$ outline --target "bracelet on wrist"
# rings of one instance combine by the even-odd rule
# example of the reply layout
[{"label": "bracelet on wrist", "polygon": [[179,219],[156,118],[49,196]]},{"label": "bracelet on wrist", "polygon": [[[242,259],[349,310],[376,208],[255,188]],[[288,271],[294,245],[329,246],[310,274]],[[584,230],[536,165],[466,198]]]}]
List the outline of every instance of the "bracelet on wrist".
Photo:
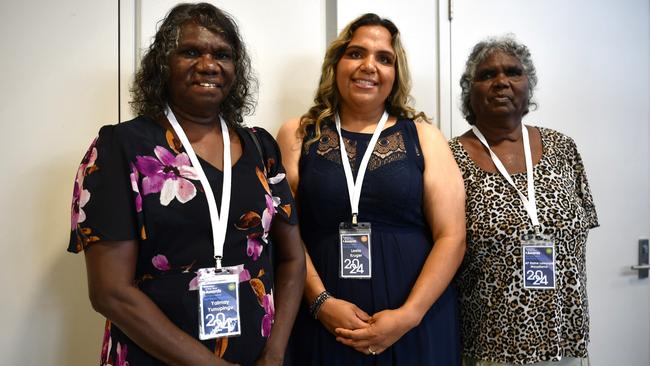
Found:
[{"label": "bracelet on wrist", "polygon": [[326,291],[324,291],[320,293],[310,305],[309,308],[309,312],[311,316],[315,319],[317,319],[317,315],[325,301],[331,297],[330,293]]}]

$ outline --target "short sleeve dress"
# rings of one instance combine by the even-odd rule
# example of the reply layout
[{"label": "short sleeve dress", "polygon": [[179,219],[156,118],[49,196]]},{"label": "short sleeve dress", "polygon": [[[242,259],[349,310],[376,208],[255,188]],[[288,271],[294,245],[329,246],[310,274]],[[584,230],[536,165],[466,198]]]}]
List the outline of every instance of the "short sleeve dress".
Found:
[{"label": "short sleeve dress", "polygon": [[[359,222],[371,222],[372,279],[367,280],[339,278],[339,223],[351,221],[351,209],[341,158],[338,134],[331,120],[321,126],[321,137],[303,151],[299,165],[300,176],[297,199],[299,207],[302,237],[315,267],[326,288],[333,296],[353,303],[371,315],[382,310],[399,308],[405,302],[434,244],[431,233],[423,212],[423,181],[424,161],[414,120],[401,119],[394,125],[383,130],[372,153],[364,179],[359,207]],[[312,318],[305,306],[299,311],[291,341],[289,357],[293,365],[416,365],[449,366],[459,365],[460,354],[457,324],[455,289],[451,285],[431,307],[419,325],[402,336],[395,344],[376,356],[368,356],[338,342],[319,321]],[[354,176],[372,135],[342,130],[343,138]],[[311,138],[315,132],[311,129],[305,139]]]},{"label": "short sleeve dress", "polygon": [[[523,288],[523,275],[521,235],[532,233],[530,220],[517,194],[499,172],[488,172],[475,165],[457,138],[450,139],[449,145],[463,175],[466,190],[467,248],[465,258],[457,276],[458,284],[463,355],[471,359],[513,364],[527,364],[545,361],[557,361],[565,357],[586,358],[589,339],[589,325],[586,268],[586,244],[588,231],[599,225],[583,163],[573,140],[557,131],[537,127],[541,135],[543,151],[541,160],[534,167],[535,194],[542,233],[554,237],[556,252],[556,288],[548,290],[528,289]],[[516,173],[511,176],[521,193],[527,191],[526,173]]]},{"label": "short sleeve dress", "polygon": [[[68,251],[79,252],[96,242],[134,240],[138,241],[138,255],[135,280],[139,289],[149,296],[172,322],[185,332],[198,339],[198,300],[195,271],[200,268],[214,266],[212,238],[207,200],[197,174],[186,152],[171,132],[151,119],[142,116],[127,122],[103,127],[83,158],[75,179],[72,207],[71,235]],[[292,196],[284,175],[279,150],[273,138],[263,128],[252,129],[260,143],[264,158],[259,153],[250,135],[240,127],[236,129],[243,146],[243,153],[232,169],[233,186],[223,262],[224,266],[240,266],[240,307],[242,336],[203,341],[204,345],[225,360],[251,366],[259,355],[270,332],[274,316],[273,286],[274,282],[269,233],[273,216],[278,215],[291,225],[297,222]],[[99,365],[163,365],[138,346],[114,324],[107,320]],[[220,207],[223,175],[221,171],[199,158]]]}]

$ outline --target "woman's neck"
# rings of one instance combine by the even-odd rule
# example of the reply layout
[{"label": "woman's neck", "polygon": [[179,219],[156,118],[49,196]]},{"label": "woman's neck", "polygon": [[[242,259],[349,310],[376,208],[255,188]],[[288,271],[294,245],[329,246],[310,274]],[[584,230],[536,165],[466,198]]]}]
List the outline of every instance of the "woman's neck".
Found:
[{"label": "woman's neck", "polygon": [[193,137],[197,137],[209,133],[214,133],[221,134],[220,118],[218,113],[211,113],[203,115],[192,113],[188,113],[184,110],[173,105],[170,106],[177,120],[190,140],[191,142]]},{"label": "woman's neck", "polygon": [[341,123],[341,127],[347,131],[354,132],[372,133],[380,120],[385,110],[379,108],[372,111],[357,111],[349,108],[341,107],[338,113]]},{"label": "woman's neck", "polygon": [[475,125],[484,136],[490,145],[497,144],[504,141],[516,142],[522,140],[522,129],[523,125],[520,119],[515,120],[511,119],[506,120],[494,120],[486,122],[482,122],[477,120]]}]

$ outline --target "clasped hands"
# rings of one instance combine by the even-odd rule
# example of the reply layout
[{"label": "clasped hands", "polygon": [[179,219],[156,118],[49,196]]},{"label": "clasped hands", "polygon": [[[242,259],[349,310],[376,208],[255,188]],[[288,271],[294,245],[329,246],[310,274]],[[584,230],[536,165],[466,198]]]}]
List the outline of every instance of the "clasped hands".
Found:
[{"label": "clasped hands", "polygon": [[318,313],[318,318],[328,331],[333,334],[338,342],[351,347],[364,354],[379,354],[392,345],[411,329],[415,326],[409,315],[402,308],[381,311],[371,316],[354,304],[343,300],[332,297],[325,302]]}]

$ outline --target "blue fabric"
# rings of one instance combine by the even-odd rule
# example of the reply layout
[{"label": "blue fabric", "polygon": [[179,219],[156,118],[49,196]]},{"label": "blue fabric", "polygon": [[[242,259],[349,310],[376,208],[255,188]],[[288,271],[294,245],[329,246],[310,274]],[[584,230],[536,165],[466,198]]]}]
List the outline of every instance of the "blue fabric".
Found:
[{"label": "blue fabric", "polygon": [[[358,220],[372,224],[372,280],[339,279],[338,274],[338,228],[340,222],[351,220],[350,204],[341,161],[337,134],[333,123],[329,122],[322,126],[320,139],[303,151],[300,163],[300,178],[297,197],[302,236],[315,267],[327,289],[333,296],[353,303],[371,315],[382,310],[398,308],[404,303],[424,264],[433,244],[431,234],[422,210],[424,160],[420,150],[416,128],[412,120],[399,120],[396,124],[383,131],[371,157],[363,184]],[[338,342],[320,323],[309,316],[307,309],[303,307],[298,315],[287,356],[287,364],[298,365],[438,365],[451,366],[460,364],[455,290],[449,287],[427,313],[420,325],[407,333],[396,343],[377,356],[368,356]],[[354,133],[342,130],[354,175],[367,147],[372,134]]]}]

